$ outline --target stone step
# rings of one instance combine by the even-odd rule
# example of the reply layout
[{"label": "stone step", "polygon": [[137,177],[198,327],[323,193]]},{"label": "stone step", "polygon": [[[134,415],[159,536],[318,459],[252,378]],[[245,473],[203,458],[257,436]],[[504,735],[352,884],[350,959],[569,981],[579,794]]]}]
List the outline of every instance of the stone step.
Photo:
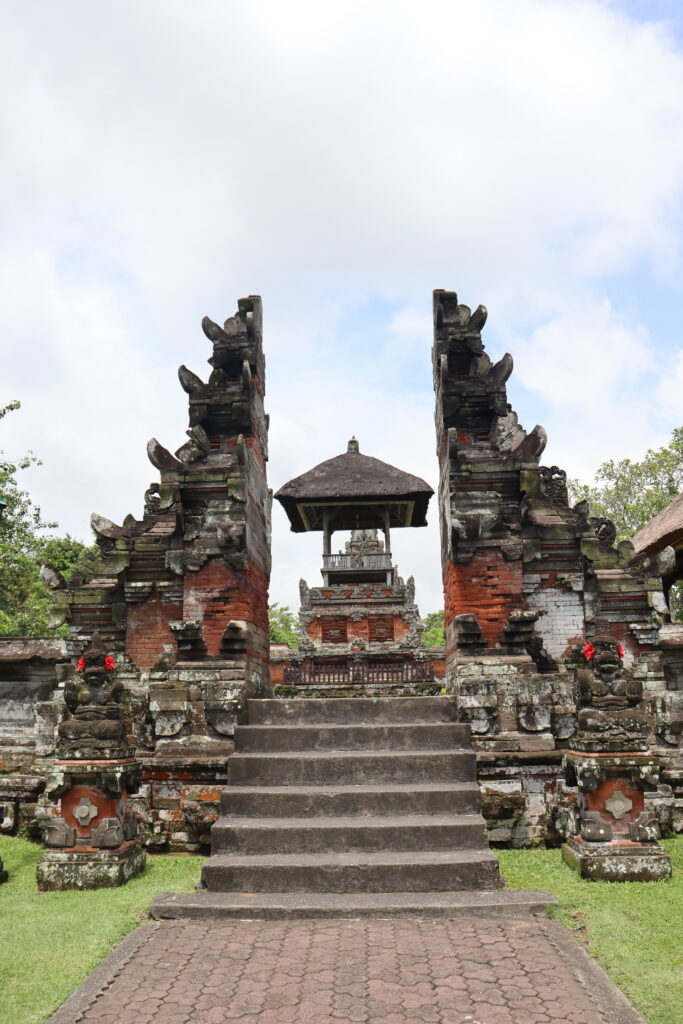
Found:
[{"label": "stone step", "polygon": [[498,891],[343,893],[287,893],[225,892],[159,893],[151,906],[151,917],[158,919],[257,919],[276,920],[291,919],[427,917],[456,919],[514,917],[543,913],[546,907],[558,901],[551,893],[544,891],[511,892]]},{"label": "stone step", "polygon": [[267,725],[254,725],[238,726],[235,731],[235,749],[240,752],[248,752],[366,750],[420,750],[456,748],[466,749],[470,747],[469,727],[463,724],[411,722],[400,724],[321,725],[317,724]]},{"label": "stone step", "polygon": [[291,818],[253,818],[220,817],[213,826],[211,836],[212,854],[239,853],[254,855],[273,853],[303,854],[395,851],[488,850],[485,838],[485,823],[480,814],[462,815],[404,816],[370,818],[350,817],[303,819]]},{"label": "stone step", "polygon": [[228,785],[357,785],[389,783],[469,781],[475,778],[476,763],[474,751],[454,751],[450,749],[425,751],[351,751],[256,754],[235,753],[228,760]]},{"label": "stone step", "polygon": [[[476,764],[468,727],[456,723],[453,701],[443,697],[356,698],[249,700],[248,724],[236,730],[236,752],[228,761],[228,784],[221,797],[221,816],[212,831],[212,856],[203,867],[202,882],[207,892],[180,904],[175,898],[159,914],[183,913],[234,916],[264,916],[349,916],[412,913],[453,913],[459,894],[483,890],[491,895],[502,886],[497,860],[487,846],[476,781]],[[477,913],[483,904],[474,899],[465,912]],[[505,898],[494,905],[504,913]]]},{"label": "stone step", "polygon": [[252,699],[248,701],[248,720],[251,725],[324,724],[348,724],[352,725],[376,723],[395,724],[410,722],[455,722],[455,706],[450,697],[433,697],[324,698],[264,699]]},{"label": "stone step", "polygon": [[301,854],[282,854],[254,855],[222,854],[212,855],[202,869],[203,886],[212,891],[341,893],[412,892],[453,891],[479,889],[490,890],[503,887],[497,860],[489,849],[452,851]]},{"label": "stone step", "polygon": [[222,791],[220,809],[222,815],[262,817],[316,817],[416,814],[426,815],[450,813],[463,814],[478,812],[480,807],[479,787],[473,782],[431,782],[417,784],[412,783],[392,785],[314,786],[228,786]]}]

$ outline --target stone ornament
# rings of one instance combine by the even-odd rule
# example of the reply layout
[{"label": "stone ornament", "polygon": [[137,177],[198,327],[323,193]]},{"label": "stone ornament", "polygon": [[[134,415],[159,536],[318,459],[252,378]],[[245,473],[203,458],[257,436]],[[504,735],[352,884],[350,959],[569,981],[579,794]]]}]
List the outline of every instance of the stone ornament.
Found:
[{"label": "stone ornament", "polygon": [[605,517],[596,517],[590,516],[590,522],[594,529],[601,550],[610,550],[616,541],[616,527],[612,520]]},{"label": "stone ornament", "polygon": [[74,816],[82,828],[86,828],[90,823],[98,814],[98,808],[87,798],[81,798],[73,812]]},{"label": "stone ornament", "polygon": [[124,690],[123,686],[117,678],[114,658],[106,651],[99,632],[94,632],[91,643],[85,650],[79,662],[77,670],[65,683],[65,700],[68,716],[58,727],[60,755],[70,754],[78,758],[80,753],[90,757],[93,751],[102,755],[122,746],[124,741],[124,718],[121,700]]},{"label": "stone ornament", "polygon": [[566,471],[555,465],[550,467],[544,466],[539,466],[539,484],[541,496],[551,503],[563,506],[568,506],[568,492],[566,480]]},{"label": "stone ornament", "polygon": [[61,816],[49,816],[44,821],[45,837],[46,845],[51,848],[69,848],[75,846],[76,842],[76,831],[74,827],[69,825]]},{"label": "stone ornament", "polygon": [[595,636],[581,649],[586,668],[578,669],[577,676],[579,705],[578,720],[579,732],[573,743],[575,749],[590,751],[646,750],[648,746],[648,735],[652,727],[652,719],[642,708],[643,694],[642,683],[625,670],[623,664],[623,646],[611,636]]},{"label": "stone ornament", "polygon": [[127,794],[138,789],[140,778],[140,764],[131,756],[133,751],[125,745],[125,726],[122,699],[124,688],[117,676],[115,659],[107,650],[97,630],[65,683],[65,702],[68,714],[58,727],[58,759],[49,771],[45,789],[46,811],[42,816],[47,849],[36,871],[39,891],[70,889],[90,889],[120,885],[144,869],[145,855],[137,838],[138,830],[136,817],[127,807]]},{"label": "stone ornament", "polygon": [[625,816],[633,808],[633,802],[623,793],[619,790],[615,790],[610,798],[605,801],[605,808],[613,817],[619,820]]},{"label": "stone ornament", "polygon": [[659,777],[659,761],[648,750],[652,721],[642,708],[643,696],[642,683],[623,667],[624,647],[612,636],[599,635],[584,644],[580,652],[585,666],[577,671],[579,732],[572,742],[573,749],[563,757],[567,785],[577,787],[576,802],[575,834],[565,833],[562,855],[565,862],[583,877],[616,881],[668,878],[672,872],[670,859],[657,843],[659,828],[655,814],[646,807],[646,795],[655,792]]}]

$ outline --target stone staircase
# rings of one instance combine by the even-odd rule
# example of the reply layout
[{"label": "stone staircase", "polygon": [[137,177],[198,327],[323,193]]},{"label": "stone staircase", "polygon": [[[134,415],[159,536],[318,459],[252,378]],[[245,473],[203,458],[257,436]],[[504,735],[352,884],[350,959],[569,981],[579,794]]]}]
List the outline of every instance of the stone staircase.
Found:
[{"label": "stone staircase", "polygon": [[334,917],[524,913],[538,911],[551,900],[547,893],[505,893],[496,858],[489,849],[479,805],[475,758],[467,726],[454,721],[454,706],[447,697],[249,700],[247,725],[236,728],[235,753],[228,761],[228,786],[222,794],[221,813],[212,830],[212,854],[201,871],[204,890],[193,894],[160,894],[151,906],[154,917]]}]

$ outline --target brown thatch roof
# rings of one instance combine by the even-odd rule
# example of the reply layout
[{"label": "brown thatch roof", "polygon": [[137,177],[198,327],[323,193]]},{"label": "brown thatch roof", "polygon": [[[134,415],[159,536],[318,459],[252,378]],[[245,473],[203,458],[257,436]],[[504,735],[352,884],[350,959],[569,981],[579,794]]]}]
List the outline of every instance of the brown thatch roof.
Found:
[{"label": "brown thatch roof", "polygon": [[413,511],[409,525],[416,526],[426,525],[426,509],[434,490],[422,479],[407,473],[378,459],[361,454],[356,441],[351,439],[347,452],[327,460],[283,485],[275,495],[284,507],[295,531],[305,528],[296,507],[302,503],[318,505],[378,501],[405,502],[410,503]]},{"label": "brown thatch roof", "polygon": [[644,526],[633,538],[633,543],[636,553],[655,554],[670,545],[677,549],[683,548],[683,492],[675,498],[657,515]]}]

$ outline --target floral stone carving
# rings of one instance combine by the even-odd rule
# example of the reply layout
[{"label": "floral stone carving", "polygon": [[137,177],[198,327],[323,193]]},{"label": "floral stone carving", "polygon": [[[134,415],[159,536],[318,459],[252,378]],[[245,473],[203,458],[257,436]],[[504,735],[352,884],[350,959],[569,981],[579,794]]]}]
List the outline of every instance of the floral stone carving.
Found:
[{"label": "floral stone carving", "polygon": [[613,791],[612,795],[609,799],[605,801],[605,808],[615,819],[620,820],[633,808],[633,802],[623,793],[618,789]]}]

